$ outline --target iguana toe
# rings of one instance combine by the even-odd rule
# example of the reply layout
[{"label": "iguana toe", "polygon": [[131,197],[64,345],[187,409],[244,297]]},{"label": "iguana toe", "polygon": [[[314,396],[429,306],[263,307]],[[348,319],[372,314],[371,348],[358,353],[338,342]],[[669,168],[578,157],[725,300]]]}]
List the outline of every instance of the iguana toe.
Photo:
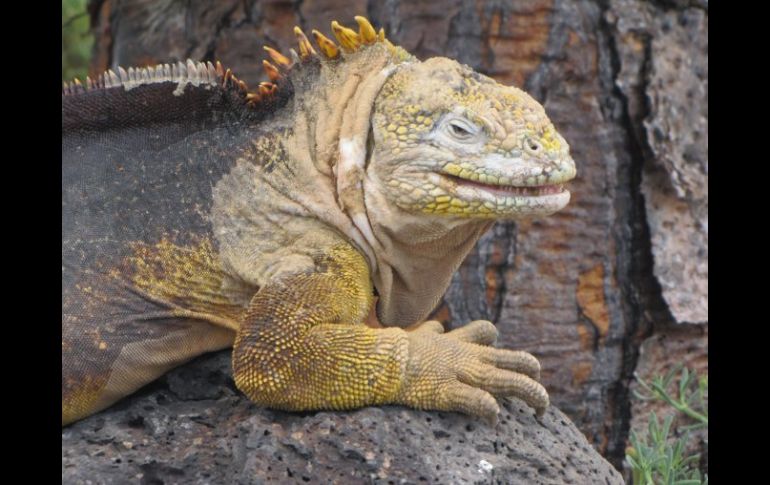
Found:
[{"label": "iguana toe", "polygon": [[496,341],[499,333],[493,323],[485,320],[477,320],[471,322],[464,326],[447,333],[447,336],[459,341],[479,344],[484,345],[491,345]]},{"label": "iguana toe", "polygon": [[478,352],[480,353],[481,358],[484,362],[499,368],[506,369],[525,375],[536,381],[540,381],[540,371],[541,369],[539,361],[533,356],[527,352],[479,346]]},{"label": "iguana toe", "polygon": [[484,419],[493,426],[497,424],[500,408],[494,396],[488,392],[473,386],[458,381],[457,383],[446,389],[446,397],[448,401],[454,404],[454,410],[473,416],[478,416]]},{"label": "iguana toe", "polygon": [[510,396],[519,398],[536,410],[537,414],[541,415],[549,404],[549,398],[547,392],[541,384],[529,377],[523,374],[482,364],[482,366],[460,369],[458,375],[461,382],[481,388],[492,394],[499,396]]},{"label": "iguana toe", "polygon": [[439,334],[444,333],[444,328],[442,323],[436,320],[430,320],[421,323],[409,331],[414,334],[422,333],[435,334]]}]

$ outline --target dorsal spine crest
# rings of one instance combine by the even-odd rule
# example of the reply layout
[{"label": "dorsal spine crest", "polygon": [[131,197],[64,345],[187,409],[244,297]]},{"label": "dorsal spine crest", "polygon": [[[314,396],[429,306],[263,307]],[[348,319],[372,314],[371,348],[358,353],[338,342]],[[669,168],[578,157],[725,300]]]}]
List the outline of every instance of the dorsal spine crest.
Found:
[{"label": "dorsal spine crest", "polygon": [[298,44],[298,52],[291,49],[291,58],[268,46],[263,46],[270,59],[263,60],[263,67],[270,82],[261,82],[255,90],[250,90],[246,83],[236,77],[230,69],[224,69],[221,63],[187,61],[140,68],[130,68],[117,67],[117,72],[108,70],[94,79],[87,77],[85,84],[76,78],[72,82],[63,84],[62,95],[74,95],[93,90],[121,87],[128,89],[145,84],[164,82],[189,83],[195,85],[218,85],[224,88],[233,88],[246,99],[248,105],[253,108],[259,103],[273,98],[280,89],[280,84],[288,72],[307,61],[314,58],[331,61],[340,60],[342,50],[347,54],[351,54],[371,44],[384,43],[393,54],[397,54],[396,47],[386,39],[384,29],[377,31],[365,17],[355,16],[354,18],[359,27],[358,32],[342,25],[335,20],[331,22],[332,32],[339,45],[314,28],[311,32],[319,51],[316,50],[300,27],[293,27]]}]

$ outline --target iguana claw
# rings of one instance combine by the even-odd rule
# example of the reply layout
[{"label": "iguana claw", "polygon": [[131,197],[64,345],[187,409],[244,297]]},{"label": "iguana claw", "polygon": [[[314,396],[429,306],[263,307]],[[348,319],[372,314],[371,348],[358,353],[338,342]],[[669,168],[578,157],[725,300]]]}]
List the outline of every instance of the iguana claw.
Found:
[{"label": "iguana claw", "polygon": [[497,340],[498,331],[490,321],[476,320],[463,327],[444,334],[442,325],[436,321],[427,321],[407,334],[409,339],[409,357],[404,383],[397,398],[399,403],[419,408],[462,412],[468,414],[484,417],[491,422],[496,422],[500,407],[493,396],[511,396],[519,398],[535,409],[538,416],[543,414],[549,403],[548,393],[538,381],[540,373],[540,363],[529,353],[495,348],[489,346]]}]

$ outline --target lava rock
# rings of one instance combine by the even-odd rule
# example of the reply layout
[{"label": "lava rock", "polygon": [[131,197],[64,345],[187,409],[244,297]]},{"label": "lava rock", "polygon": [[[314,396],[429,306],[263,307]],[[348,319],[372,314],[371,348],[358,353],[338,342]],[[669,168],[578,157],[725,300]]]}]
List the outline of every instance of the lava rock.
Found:
[{"label": "lava rock", "polygon": [[[591,447],[583,435],[562,412],[551,406],[541,419],[536,419],[532,410],[519,400],[503,400],[499,424],[494,428],[474,418],[459,414],[417,411],[397,406],[372,407],[350,412],[289,413],[258,408],[233,388],[230,373],[230,353],[226,351],[197,359],[114,406],[62,430],[62,484],[122,484],[231,483],[235,484],[290,483],[366,483],[399,484],[422,483],[513,483],[542,484],[623,483],[620,474]],[[211,388],[206,392],[199,391],[202,386]]]}]

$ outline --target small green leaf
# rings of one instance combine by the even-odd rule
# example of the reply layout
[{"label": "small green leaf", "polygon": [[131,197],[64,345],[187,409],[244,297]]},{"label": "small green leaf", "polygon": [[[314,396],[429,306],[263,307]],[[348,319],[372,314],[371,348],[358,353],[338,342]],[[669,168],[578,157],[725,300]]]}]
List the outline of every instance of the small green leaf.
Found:
[{"label": "small green leaf", "polygon": [[690,383],[690,378],[688,368],[684,367],[681,374],[679,385],[679,399],[682,400],[686,393],[687,388]]},{"label": "small green leaf", "polygon": [[[633,483],[648,485],[701,484],[700,473],[697,467],[700,460],[700,454],[687,455],[687,444],[690,439],[690,431],[707,427],[708,423],[707,402],[707,377],[701,377],[684,366],[676,365],[663,376],[655,376],[647,383],[634,374],[642,392],[633,391],[633,395],[641,401],[657,400],[665,402],[676,410],[695,420],[694,424],[674,427],[675,415],[670,414],[661,420],[654,411],[650,412],[647,428],[647,433],[643,438],[633,431],[629,435],[630,446],[626,454],[626,460],[632,470]],[[673,384],[674,376],[678,376],[678,383]],[[708,478],[704,477],[703,483],[708,484]]]}]

